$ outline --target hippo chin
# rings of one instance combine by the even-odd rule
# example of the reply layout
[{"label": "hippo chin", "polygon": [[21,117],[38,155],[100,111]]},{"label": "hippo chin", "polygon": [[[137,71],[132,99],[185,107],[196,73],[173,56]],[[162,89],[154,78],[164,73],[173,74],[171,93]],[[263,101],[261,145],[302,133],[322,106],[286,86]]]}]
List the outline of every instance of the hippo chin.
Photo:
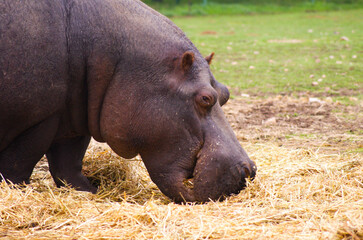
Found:
[{"label": "hippo chin", "polygon": [[182,31],[169,20],[137,0],[66,0],[62,1],[46,0],[32,1],[26,4],[19,0],[5,0],[0,2],[0,172],[3,178],[14,183],[28,183],[34,167],[43,155],[47,157],[51,174],[57,185],[61,186],[66,182],[79,190],[96,192],[96,190],[81,173],[82,161],[91,137],[101,142],[107,142],[116,153],[125,158],[131,158],[140,154],[152,179],[164,194],[176,202],[202,202],[221,199],[244,188],[248,177],[253,178],[256,173],[256,166],[241,147],[226,119],[221,108],[229,99],[229,93],[226,87],[216,81],[209,68],[213,55],[204,58]]}]

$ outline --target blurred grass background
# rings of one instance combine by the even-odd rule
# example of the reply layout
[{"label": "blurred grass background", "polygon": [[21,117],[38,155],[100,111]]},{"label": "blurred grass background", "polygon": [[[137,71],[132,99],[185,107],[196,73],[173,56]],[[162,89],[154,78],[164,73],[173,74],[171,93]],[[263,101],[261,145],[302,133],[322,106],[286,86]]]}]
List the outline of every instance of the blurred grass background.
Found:
[{"label": "blurred grass background", "polygon": [[229,86],[233,97],[243,92],[250,94],[262,96],[270,94],[287,94],[298,95],[302,92],[319,96],[328,96],[349,104],[352,97],[362,102],[363,82],[363,63],[362,59],[363,47],[363,0],[226,0],[147,0],[143,2],[166,15],[184,31],[205,57],[212,52],[216,53],[212,66],[212,72],[219,81]]},{"label": "blurred grass background", "polygon": [[245,14],[268,13],[299,12],[308,12],[342,10],[362,8],[363,6],[363,0],[273,0],[269,1],[265,0],[188,0],[144,0],[144,2],[163,14],[169,17],[176,16],[189,16],[212,15],[234,15]]},{"label": "blurred grass background", "polygon": [[[363,0],[297,1],[284,0],[268,1],[259,0],[253,1],[209,1],[203,6],[203,0],[197,1],[182,1],[178,4],[171,0],[163,0],[162,2],[146,1],[150,5],[160,11],[168,14],[171,18],[187,35],[205,57],[212,52],[216,53],[212,66],[212,72],[219,81],[229,86],[233,97],[242,92],[262,96],[270,93],[274,94],[281,93],[300,95],[302,91],[319,95],[330,96],[345,103],[349,103],[352,96],[361,101],[363,88],[363,63],[362,59],[363,47]],[[188,16],[188,12],[198,16]]]},{"label": "blurred grass background", "polygon": [[363,45],[363,9],[356,10],[312,13],[294,13],[266,15],[240,16],[228,16],[180,17],[171,19],[185,31],[187,35],[195,44],[204,56],[212,52],[216,52],[215,58],[211,67],[213,73],[218,80],[237,90],[243,90],[252,93],[258,93],[263,92],[268,93],[310,91],[333,94],[344,89],[351,91],[351,95],[361,95],[363,76],[363,63],[362,59]]}]

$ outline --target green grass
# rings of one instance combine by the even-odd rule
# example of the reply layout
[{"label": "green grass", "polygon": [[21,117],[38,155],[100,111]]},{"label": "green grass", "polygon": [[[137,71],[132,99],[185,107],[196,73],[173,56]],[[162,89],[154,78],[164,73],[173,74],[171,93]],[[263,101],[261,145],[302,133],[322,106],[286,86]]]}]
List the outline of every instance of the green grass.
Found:
[{"label": "green grass", "polygon": [[234,15],[263,13],[263,14],[295,12],[308,12],[331,11],[352,9],[363,8],[363,0],[269,0],[232,0],[228,1],[218,0],[209,0],[207,4],[203,4],[203,0],[182,0],[177,5],[175,0],[163,0],[162,2],[158,2],[151,0],[144,0],[144,2],[163,14],[169,17],[178,16],[224,15]]},{"label": "green grass", "polygon": [[[252,93],[281,93],[312,92],[335,96],[341,95],[341,89],[346,89],[350,96],[355,95],[361,102],[363,86],[363,32],[362,9],[357,10],[311,13],[293,13],[274,15],[226,16],[184,17],[171,18],[175,23],[184,30],[187,35],[195,44],[204,56],[215,51],[215,58],[211,67],[216,78],[234,89],[246,91]],[[317,82],[318,86],[313,86],[313,82]],[[344,36],[348,41],[342,40]]]},{"label": "green grass", "polygon": [[340,4],[329,2],[321,2],[323,1],[312,3],[311,1],[302,2],[289,4],[279,4],[270,2],[261,4],[249,3],[233,3],[229,4],[221,3],[210,3],[206,5],[198,3],[189,6],[185,4],[178,5],[162,4],[148,4],[163,14],[169,17],[178,16],[190,16],[213,15],[232,15],[261,14],[296,12],[310,12],[331,11],[363,8],[363,3],[345,4]]}]

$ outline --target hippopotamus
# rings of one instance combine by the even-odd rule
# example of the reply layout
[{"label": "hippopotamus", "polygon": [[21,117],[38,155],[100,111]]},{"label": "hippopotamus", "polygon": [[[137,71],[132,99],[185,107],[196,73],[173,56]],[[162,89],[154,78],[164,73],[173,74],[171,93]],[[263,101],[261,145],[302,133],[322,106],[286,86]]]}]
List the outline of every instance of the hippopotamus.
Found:
[{"label": "hippopotamus", "polygon": [[58,188],[66,183],[79,190],[93,192],[97,190],[81,172],[83,158],[91,138],[106,143],[120,156],[128,159],[140,155],[152,180],[165,195],[176,202],[203,202],[220,199],[239,192],[246,187],[247,178],[253,179],[256,173],[256,165],[248,156],[239,143],[221,108],[230,99],[227,87],[217,81],[211,72],[210,64],[214,55],[203,57],[196,47],[172,21],[137,0],[1,0],[0,5],[0,167],[1,179],[17,184],[27,184],[37,162],[45,155],[49,165],[49,170]]}]

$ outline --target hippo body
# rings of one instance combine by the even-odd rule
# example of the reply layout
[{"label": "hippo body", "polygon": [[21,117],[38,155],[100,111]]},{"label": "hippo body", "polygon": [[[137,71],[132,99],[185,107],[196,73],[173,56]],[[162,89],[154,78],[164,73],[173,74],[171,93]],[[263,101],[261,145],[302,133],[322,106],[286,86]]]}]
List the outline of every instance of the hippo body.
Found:
[{"label": "hippo body", "polygon": [[[241,147],[224,116],[221,106],[228,100],[229,94],[227,88],[216,81],[209,69],[210,58],[203,58],[196,48],[180,29],[169,20],[139,1],[131,0],[5,0],[0,2],[0,171],[2,178],[15,183],[28,183],[34,167],[45,153],[51,174],[58,187],[67,182],[79,190],[96,192],[96,190],[81,173],[82,161],[91,137],[100,142],[107,142],[118,155],[129,159],[140,154],[152,179],[164,194],[177,202],[188,201],[202,202],[239,192],[245,185],[245,178],[254,176],[257,168]],[[188,188],[184,183],[186,179],[194,179],[194,188]]]}]

